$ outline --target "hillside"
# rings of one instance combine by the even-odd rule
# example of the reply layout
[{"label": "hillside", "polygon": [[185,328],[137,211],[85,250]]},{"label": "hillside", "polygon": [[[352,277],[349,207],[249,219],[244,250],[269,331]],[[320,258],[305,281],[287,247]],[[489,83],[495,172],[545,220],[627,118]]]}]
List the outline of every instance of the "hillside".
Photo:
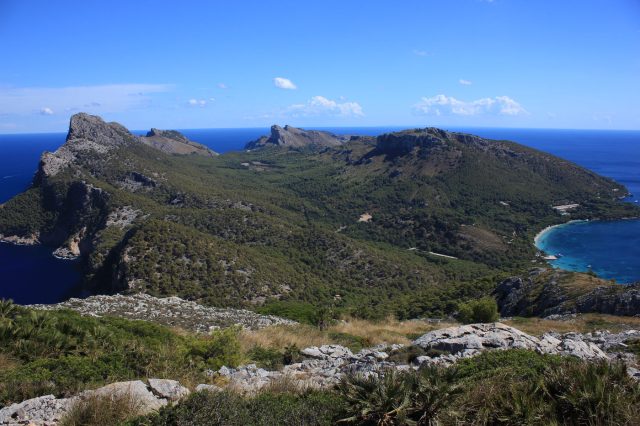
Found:
[{"label": "hillside", "polygon": [[[296,133],[295,143],[270,143],[266,137],[251,150],[217,156],[172,154],[135,136],[118,123],[106,123],[98,117],[80,114],[72,116],[67,142],[54,153],[44,153],[32,187],[0,208],[0,233],[4,238],[18,236],[56,248],[68,257],[81,256],[85,273],[84,287],[94,292],[146,292],[156,296],[178,296],[209,305],[269,309],[273,306],[323,305],[364,316],[384,316],[391,312],[401,317],[450,313],[459,300],[491,292],[499,278],[531,264],[536,252],[531,242],[534,234],[543,227],[573,218],[618,217],[637,213],[633,206],[618,204],[616,195],[625,189],[614,182],[561,159],[514,143],[426,128],[373,137],[328,138],[336,143],[317,143],[317,133],[285,127],[283,131]],[[570,216],[560,216],[551,206],[567,203],[581,204]]]}]

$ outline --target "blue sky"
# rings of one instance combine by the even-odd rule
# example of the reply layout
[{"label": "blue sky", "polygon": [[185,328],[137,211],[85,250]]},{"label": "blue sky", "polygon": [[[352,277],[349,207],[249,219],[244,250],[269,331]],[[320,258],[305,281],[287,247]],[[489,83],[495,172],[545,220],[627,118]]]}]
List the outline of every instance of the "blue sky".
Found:
[{"label": "blue sky", "polygon": [[636,0],[521,0],[315,1],[134,1],[0,0],[0,133],[65,131],[70,115],[81,110],[93,113],[135,129],[151,128],[261,127],[275,123],[302,126],[358,126],[407,125],[640,129],[640,2]]}]

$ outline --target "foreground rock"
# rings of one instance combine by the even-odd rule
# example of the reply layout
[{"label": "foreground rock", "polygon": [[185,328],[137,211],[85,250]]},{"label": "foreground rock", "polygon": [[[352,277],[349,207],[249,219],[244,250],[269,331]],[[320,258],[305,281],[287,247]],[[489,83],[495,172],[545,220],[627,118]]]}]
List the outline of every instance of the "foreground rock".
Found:
[{"label": "foreground rock", "polygon": [[31,305],[32,308],[45,310],[66,309],[71,309],[88,316],[113,316],[137,320],[145,320],[168,326],[199,332],[207,332],[216,328],[232,326],[237,324],[249,329],[257,329],[281,324],[290,325],[296,322],[271,315],[261,315],[251,311],[237,309],[208,307],[176,297],[158,298],[145,294],[128,295],[92,296],[85,299],[79,299],[73,298],[59,304],[45,305]]},{"label": "foreground rock", "polygon": [[547,333],[539,339],[514,328],[500,323],[490,323],[486,324],[474,324],[457,327],[451,327],[430,332],[415,340],[413,344],[425,350],[434,350],[446,353],[431,360],[423,360],[427,362],[450,364],[462,358],[474,356],[485,350],[496,349],[526,349],[535,351],[539,353],[561,355],[571,355],[586,360],[608,359],[607,354],[595,344],[584,340],[580,334],[570,333],[563,335]]},{"label": "foreground rock", "polygon": [[[149,386],[140,380],[124,382],[116,382],[94,390],[90,390],[69,398],[62,398],[56,399],[52,394],[27,400],[20,403],[11,405],[0,410],[0,425],[21,425],[56,426],[76,404],[81,404],[88,399],[98,397],[124,397],[129,398],[135,403],[140,415],[147,414],[157,410],[170,402],[175,402],[188,395],[189,391],[177,382],[169,380],[151,379]],[[163,394],[157,396],[158,391]]]},{"label": "foreground rock", "polygon": [[[403,357],[393,357],[396,353],[405,349],[404,345],[381,345],[354,353],[347,348],[339,345],[327,345],[305,348],[300,353],[307,358],[298,363],[291,364],[278,371],[268,371],[252,364],[236,368],[222,367],[219,371],[210,373],[224,378],[235,389],[250,393],[283,380],[294,380],[296,384],[303,387],[322,388],[329,387],[339,382],[345,374],[376,374],[387,369],[406,370],[417,369],[424,365],[451,365],[461,359],[471,357],[488,350],[526,349],[546,354],[574,356],[584,360],[606,360],[611,358],[597,345],[598,337],[574,333],[560,334],[546,334],[541,339],[500,323],[476,324],[447,328],[426,333],[411,344],[424,350],[424,355],[416,357],[411,364],[402,362]],[[626,336],[629,336],[636,332],[626,332]]]}]

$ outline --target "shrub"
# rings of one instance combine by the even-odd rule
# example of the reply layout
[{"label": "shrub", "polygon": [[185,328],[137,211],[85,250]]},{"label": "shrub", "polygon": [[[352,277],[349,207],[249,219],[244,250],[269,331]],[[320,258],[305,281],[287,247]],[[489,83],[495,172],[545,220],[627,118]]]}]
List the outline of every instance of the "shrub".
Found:
[{"label": "shrub", "polygon": [[380,375],[372,375],[368,376],[356,375],[348,376],[341,381],[337,388],[339,393],[344,399],[347,405],[350,416],[339,421],[341,423],[388,425],[399,425],[412,424],[425,425],[436,424],[440,415],[458,396],[462,391],[462,387],[454,382],[455,376],[455,370],[432,367],[423,369],[419,373],[409,372],[404,373],[393,370],[387,371]]},{"label": "shrub", "polygon": [[465,303],[460,304],[458,308],[458,320],[464,324],[475,323],[486,323],[498,321],[499,315],[496,301],[492,298],[487,297]]},{"label": "shrub", "polygon": [[544,386],[545,397],[552,401],[556,417],[560,422],[568,424],[609,425],[627,425],[636,424],[640,410],[640,385],[627,375],[627,369],[625,364],[621,362],[613,363],[603,361],[596,363],[575,363],[550,369],[545,375]]},{"label": "shrub", "polygon": [[230,327],[225,329],[213,331],[208,339],[195,341],[189,354],[196,359],[202,359],[209,368],[216,370],[223,366],[235,367],[241,363],[243,359],[241,347],[239,339],[240,328],[236,327]]},{"label": "shrub", "polygon": [[292,425],[326,426],[334,424],[334,415],[342,414],[342,404],[339,398],[333,393],[325,391],[311,391],[298,394],[292,393],[264,392],[254,397],[247,398],[232,392],[225,391],[221,392],[201,392],[195,393],[178,405],[161,409],[159,413],[134,420],[130,425],[141,426],[178,425],[183,426],[244,426],[248,425],[265,426],[281,425],[286,426]]}]

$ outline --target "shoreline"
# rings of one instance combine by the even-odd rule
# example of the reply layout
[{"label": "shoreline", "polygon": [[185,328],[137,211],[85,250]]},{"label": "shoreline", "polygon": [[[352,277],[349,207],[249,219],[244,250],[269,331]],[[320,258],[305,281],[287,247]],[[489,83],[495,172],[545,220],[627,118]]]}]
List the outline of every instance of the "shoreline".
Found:
[{"label": "shoreline", "polygon": [[571,220],[567,222],[559,224],[547,226],[536,234],[534,238],[534,246],[541,250],[538,246],[540,239],[545,235],[551,231],[556,228],[565,226],[571,224],[585,222],[589,222],[589,219],[578,219],[576,220]]}]

